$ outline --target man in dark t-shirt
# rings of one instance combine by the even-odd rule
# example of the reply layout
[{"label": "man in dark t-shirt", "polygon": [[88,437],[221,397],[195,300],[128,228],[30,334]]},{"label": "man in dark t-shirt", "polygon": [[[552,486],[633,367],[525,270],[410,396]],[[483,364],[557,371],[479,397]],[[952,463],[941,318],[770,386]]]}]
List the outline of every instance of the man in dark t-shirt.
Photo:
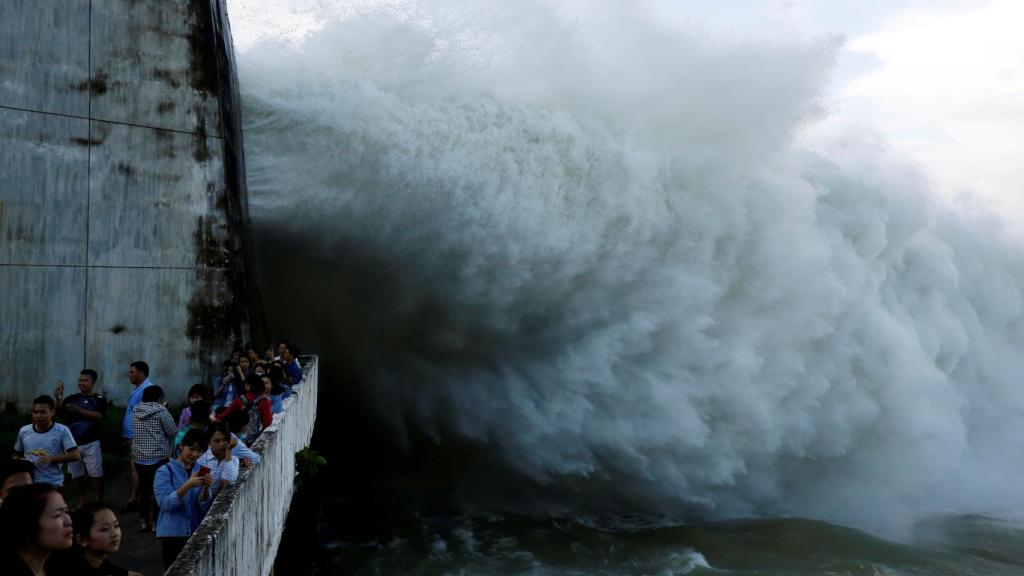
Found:
[{"label": "man in dark t-shirt", "polygon": [[55,394],[57,402],[81,454],[81,461],[69,463],[68,467],[76,487],[76,508],[84,505],[87,483],[84,476],[88,475],[98,502],[103,500],[103,484],[102,455],[100,441],[100,426],[107,409],[107,400],[95,390],[98,375],[96,371],[91,369],[83,369],[79,375],[78,384],[80,392],[72,395],[61,401],[63,393],[63,381],[59,381]]}]

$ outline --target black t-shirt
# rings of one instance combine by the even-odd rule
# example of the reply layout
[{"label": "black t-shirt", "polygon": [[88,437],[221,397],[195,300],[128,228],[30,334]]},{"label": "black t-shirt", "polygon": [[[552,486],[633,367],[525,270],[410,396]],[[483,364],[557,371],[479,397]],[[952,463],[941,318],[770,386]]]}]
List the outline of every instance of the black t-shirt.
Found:
[{"label": "black t-shirt", "polygon": [[128,570],[115,565],[106,560],[95,570],[85,560],[80,550],[73,547],[72,549],[51,555],[46,564],[47,576],[128,576]]},{"label": "black t-shirt", "polygon": [[22,562],[18,556],[13,553],[0,554],[0,564],[3,568],[3,574],[6,576],[34,576],[32,570]]},{"label": "black t-shirt", "polygon": [[[65,421],[76,443],[80,446],[100,439],[100,420],[88,418],[79,414],[65,412]],[[67,407],[73,405],[86,410],[95,411],[105,415],[107,408],[107,401],[103,396],[96,394],[89,396],[80,393],[76,393],[68,397],[62,402],[66,412]]]}]

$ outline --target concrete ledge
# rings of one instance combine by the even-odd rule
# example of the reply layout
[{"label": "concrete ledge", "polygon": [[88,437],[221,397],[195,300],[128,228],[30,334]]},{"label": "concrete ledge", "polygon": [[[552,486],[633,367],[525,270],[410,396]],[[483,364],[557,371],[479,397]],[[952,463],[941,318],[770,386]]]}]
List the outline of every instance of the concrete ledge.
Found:
[{"label": "concrete ledge", "polygon": [[293,396],[285,401],[284,411],[276,416],[273,424],[263,432],[251,448],[263,458],[259,465],[241,472],[237,482],[224,488],[217,496],[204,520],[175,562],[165,574],[171,576],[222,576],[237,575],[254,576],[271,574],[294,489],[295,453],[310,444],[316,417],[318,376],[317,356],[305,356],[299,359],[304,368],[304,381]]}]

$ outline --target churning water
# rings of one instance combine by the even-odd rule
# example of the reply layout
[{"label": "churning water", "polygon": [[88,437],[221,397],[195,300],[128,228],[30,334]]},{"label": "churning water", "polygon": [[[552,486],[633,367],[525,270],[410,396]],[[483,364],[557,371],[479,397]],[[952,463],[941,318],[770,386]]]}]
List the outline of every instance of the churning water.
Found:
[{"label": "churning water", "polygon": [[[1024,258],[993,217],[957,213],[934,200],[926,178],[862,134],[847,134],[824,154],[801,147],[801,136],[833,108],[825,93],[838,42],[749,42],[659,25],[641,9],[611,4],[559,7],[529,0],[496,3],[394,1],[376,5],[318,3],[318,28],[292,45],[266,41],[240,54],[249,191],[263,286],[275,333],[292,335],[349,375],[364,418],[401,446],[385,458],[427,461],[445,502],[441,521],[418,518],[387,541],[355,538],[339,542],[350,571],[365,573],[697,573],[715,568],[741,573],[1020,574],[1022,532],[1013,512],[1022,508],[1024,479]],[[624,527],[634,516],[657,525]]]}]

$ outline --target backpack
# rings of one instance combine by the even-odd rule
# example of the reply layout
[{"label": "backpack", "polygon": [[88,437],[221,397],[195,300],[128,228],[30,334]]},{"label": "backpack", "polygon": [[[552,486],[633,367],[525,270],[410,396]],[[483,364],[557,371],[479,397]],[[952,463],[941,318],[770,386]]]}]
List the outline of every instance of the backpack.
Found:
[{"label": "backpack", "polygon": [[247,395],[241,395],[244,413],[248,416],[247,422],[239,435],[240,439],[248,445],[251,445],[260,434],[263,429],[261,416],[259,408],[259,404],[264,398],[260,397],[254,402],[249,399]]}]

